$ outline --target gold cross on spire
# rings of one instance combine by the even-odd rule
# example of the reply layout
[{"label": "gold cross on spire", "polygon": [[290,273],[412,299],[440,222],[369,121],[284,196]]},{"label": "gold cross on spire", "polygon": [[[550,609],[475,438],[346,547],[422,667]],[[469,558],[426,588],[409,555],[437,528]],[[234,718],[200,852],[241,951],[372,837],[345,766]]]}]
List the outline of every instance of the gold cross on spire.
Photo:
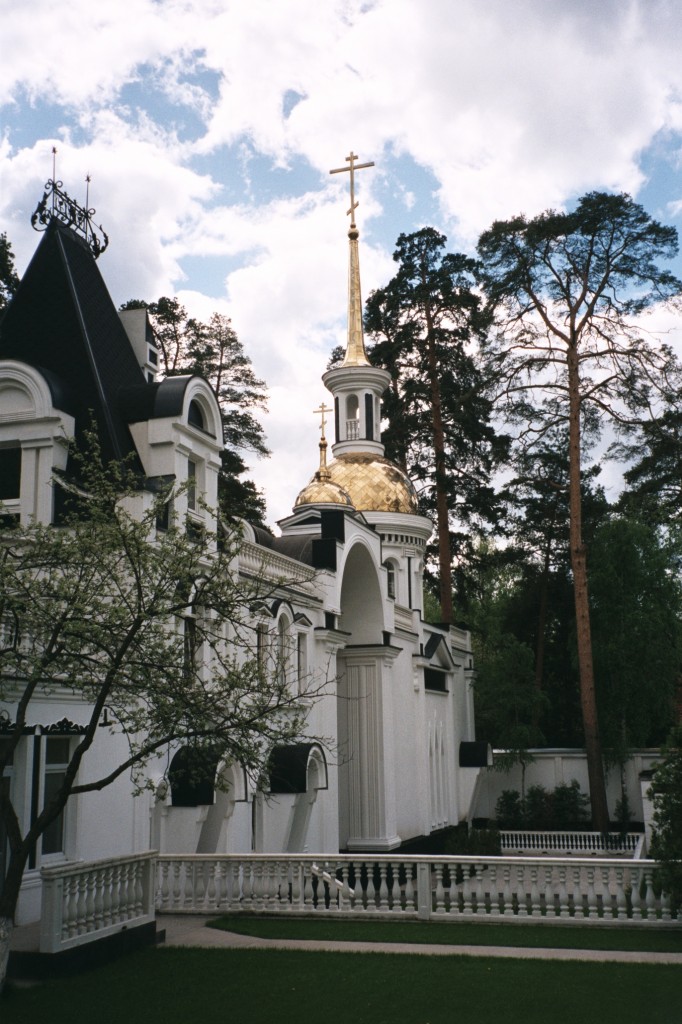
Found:
[{"label": "gold cross on spire", "polygon": [[321,429],[321,440],[324,441],[325,439],[325,426],[327,422],[325,417],[325,413],[331,412],[331,408],[326,406],[323,401],[319,409],[313,410],[313,414],[320,414],[321,416],[320,431]]},{"label": "gold cross on spire", "polygon": [[369,162],[360,164],[354,163],[359,157],[351,150],[350,155],[345,158],[349,165],[348,167],[342,167],[330,170],[330,174],[350,172],[350,189],[351,203],[350,208],[347,212],[351,217],[351,228],[356,228],[354,212],[359,203],[355,199],[355,184],[354,179],[355,171],[359,169],[369,168],[374,166],[374,162]]}]

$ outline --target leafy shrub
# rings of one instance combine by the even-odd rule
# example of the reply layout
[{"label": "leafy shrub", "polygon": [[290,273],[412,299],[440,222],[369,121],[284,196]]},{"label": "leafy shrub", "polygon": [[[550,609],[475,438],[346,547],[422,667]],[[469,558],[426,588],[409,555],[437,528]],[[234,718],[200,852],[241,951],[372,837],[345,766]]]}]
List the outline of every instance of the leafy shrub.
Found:
[{"label": "leafy shrub", "polygon": [[620,825],[625,832],[633,817],[627,792],[623,791],[622,797],[617,801],[615,809],[615,819]]},{"label": "leafy shrub", "polygon": [[491,855],[499,855],[501,851],[499,832],[495,829],[480,829],[476,828],[468,829],[467,824],[464,822],[456,827],[449,829],[444,845],[444,853],[448,855],[482,856]]},{"label": "leafy shrub", "polygon": [[547,791],[543,785],[536,785],[529,787],[524,801],[517,790],[505,790],[498,799],[495,811],[495,820],[498,828],[511,829],[568,829],[578,827],[588,819],[589,797],[581,792],[579,784],[575,779],[569,784],[561,784],[552,791]]},{"label": "leafy shrub", "polygon": [[533,829],[544,829],[550,827],[553,818],[552,807],[552,795],[541,785],[533,785],[528,788],[525,801],[523,805],[523,823],[525,827]]},{"label": "leafy shrub", "polygon": [[665,759],[658,764],[655,770],[650,792],[653,798],[654,808],[654,833],[650,854],[659,862],[659,875],[662,886],[671,896],[678,907],[682,901],[682,727],[673,738],[674,745],[668,748]]},{"label": "leafy shrub", "polygon": [[495,811],[495,820],[498,828],[509,829],[519,828],[523,826],[523,811],[521,797],[520,793],[516,790],[504,790],[501,794],[497,801]]},{"label": "leafy shrub", "polygon": [[555,828],[567,829],[586,821],[589,816],[589,796],[581,792],[579,783],[574,778],[570,784],[561,784],[555,788],[551,796],[552,823]]}]

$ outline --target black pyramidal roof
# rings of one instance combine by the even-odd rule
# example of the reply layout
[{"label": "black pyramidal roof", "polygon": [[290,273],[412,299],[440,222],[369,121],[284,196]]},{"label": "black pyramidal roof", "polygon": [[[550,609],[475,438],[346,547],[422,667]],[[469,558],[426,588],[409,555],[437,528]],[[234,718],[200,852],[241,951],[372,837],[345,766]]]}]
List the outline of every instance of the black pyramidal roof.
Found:
[{"label": "black pyramidal roof", "polygon": [[145,387],[145,379],[109,293],[86,241],[53,217],[0,324],[0,358],[22,361],[40,371],[49,384],[55,406],[75,417],[77,444],[94,416],[104,460],[121,459],[135,450],[127,423],[120,410],[119,395],[123,389]]}]

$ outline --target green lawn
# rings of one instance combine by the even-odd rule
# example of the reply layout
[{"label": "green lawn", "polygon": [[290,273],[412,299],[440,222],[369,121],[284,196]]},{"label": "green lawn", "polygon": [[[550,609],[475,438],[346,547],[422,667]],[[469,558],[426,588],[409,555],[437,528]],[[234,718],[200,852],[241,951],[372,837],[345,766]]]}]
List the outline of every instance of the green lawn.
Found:
[{"label": "green lawn", "polygon": [[308,1020],[334,1024],[450,1024],[454,1021],[472,1021],[478,1024],[572,1024],[579,1020],[588,1024],[679,1024],[682,971],[678,966],[594,963],[546,962],[481,958],[275,951],[159,948],[133,954],[94,972],[29,988],[12,988],[0,1001],[1,1024],[73,1024],[74,1019],[110,1024],[281,1024]]},{"label": "green lawn", "polygon": [[682,927],[663,930],[644,928],[615,928],[573,925],[523,925],[484,923],[432,923],[413,921],[399,922],[342,920],[338,919],[304,920],[288,917],[235,916],[220,917],[207,922],[210,927],[266,938],[309,939],[347,941],[374,941],[404,943],[428,943],[454,945],[494,945],[518,947],[673,952],[682,952]]}]

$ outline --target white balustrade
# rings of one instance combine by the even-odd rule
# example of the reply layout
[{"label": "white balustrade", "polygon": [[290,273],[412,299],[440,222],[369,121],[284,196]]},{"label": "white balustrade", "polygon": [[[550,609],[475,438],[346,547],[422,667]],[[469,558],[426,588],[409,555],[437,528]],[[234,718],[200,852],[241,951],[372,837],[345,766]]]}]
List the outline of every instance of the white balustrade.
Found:
[{"label": "white balustrade", "polygon": [[526,920],[530,922],[605,923],[652,925],[668,922],[682,925],[682,915],[659,888],[654,861],[590,857],[445,857],[341,854],[331,860],[319,855],[159,855],[157,873],[157,908],[160,913],[275,913],[352,916],[438,918],[442,920]]},{"label": "white balustrade", "polygon": [[604,923],[641,925],[682,924],[682,913],[660,889],[655,862],[651,860],[597,857],[419,856],[341,854],[331,858],[318,855],[160,855],[153,852],[91,863],[68,863],[42,870],[43,898],[40,951],[55,952],[155,920],[153,912],[181,914],[258,913],[419,918],[447,920],[524,920],[529,922]]},{"label": "white balustrade", "polygon": [[[42,893],[40,951],[52,953],[67,949],[128,929],[155,921],[156,853],[152,851],[147,853],[86,863],[68,863],[41,869]],[[163,875],[167,887],[169,866]]]},{"label": "white balustrade", "polygon": [[528,854],[533,855],[544,854],[567,855],[577,854],[613,857],[620,856],[628,857],[641,856],[644,836],[640,833],[605,833],[582,831],[542,831],[520,830],[501,830],[499,833],[502,852],[508,851],[516,855]]}]

